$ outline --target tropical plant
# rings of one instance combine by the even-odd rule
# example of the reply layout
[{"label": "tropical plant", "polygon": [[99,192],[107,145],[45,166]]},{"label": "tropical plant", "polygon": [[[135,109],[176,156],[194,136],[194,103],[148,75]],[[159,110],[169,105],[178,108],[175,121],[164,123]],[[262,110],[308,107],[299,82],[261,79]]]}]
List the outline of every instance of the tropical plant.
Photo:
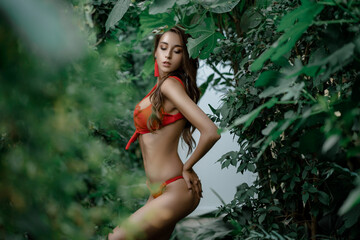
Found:
[{"label": "tropical plant", "polygon": [[[359,101],[358,97],[359,61],[359,3],[331,1],[304,1],[300,3],[291,1],[279,1],[270,3],[267,7],[249,4],[241,8],[243,15],[236,17],[253,24],[244,26],[247,31],[233,33],[235,37],[231,44],[221,43],[222,49],[238,53],[238,57],[225,57],[221,53],[222,61],[227,61],[234,65],[235,83],[226,79],[220,80],[226,85],[235,87],[227,93],[222,107],[214,111],[214,119],[219,121],[221,126],[239,136],[240,151],[229,152],[220,159],[222,167],[235,166],[239,172],[249,171],[259,174],[252,187],[241,183],[233,201],[220,209],[222,213],[227,213],[226,220],[231,221],[242,230],[236,233],[237,237],[255,236],[250,232],[262,230],[266,232],[274,231],[295,239],[324,238],[341,239],[345,238],[356,239],[360,234],[356,226],[359,222],[359,204],[354,195],[352,203],[354,210],[337,214],[349,192],[354,186],[354,180],[358,178],[359,164]],[[221,56],[214,54],[215,59]],[[259,235],[258,239],[265,239]]]}]

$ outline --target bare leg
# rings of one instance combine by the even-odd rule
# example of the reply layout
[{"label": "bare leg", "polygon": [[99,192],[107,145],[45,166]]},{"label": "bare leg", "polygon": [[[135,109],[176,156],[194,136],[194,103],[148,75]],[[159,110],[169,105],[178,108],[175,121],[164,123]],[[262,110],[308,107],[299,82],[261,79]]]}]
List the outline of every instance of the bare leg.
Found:
[{"label": "bare leg", "polygon": [[[108,240],[125,240],[126,238],[126,232],[124,228],[120,228],[118,225],[117,227],[113,229],[113,232],[108,234],[107,239]],[[154,199],[152,196],[153,195],[150,195],[145,205],[136,211],[139,211],[147,204]]]},{"label": "bare leg", "polygon": [[156,199],[149,199],[147,203],[133,214],[130,217],[127,225],[120,228],[118,227],[114,229],[113,234],[109,234],[109,240],[141,239],[169,239],[176,223],[195,209],[199,202],[199,200],[195,194],[187,189],[187,186],[183,178],[168,185],[164,193]]}]

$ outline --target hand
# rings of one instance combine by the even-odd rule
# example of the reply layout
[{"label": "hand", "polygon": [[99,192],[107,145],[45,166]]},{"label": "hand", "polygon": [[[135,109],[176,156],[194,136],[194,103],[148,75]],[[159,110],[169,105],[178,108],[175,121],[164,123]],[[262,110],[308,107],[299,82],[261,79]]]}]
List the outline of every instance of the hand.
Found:
[{"label": "hand", "polygon": [[182,174],[187,185],[189,190],[191,190],[195,193],[196,193],[199,198],[202,198],[202,187],[201,182],[198,177],[194,170],[192,168],[188,170],[183,170],[183,172]]}]

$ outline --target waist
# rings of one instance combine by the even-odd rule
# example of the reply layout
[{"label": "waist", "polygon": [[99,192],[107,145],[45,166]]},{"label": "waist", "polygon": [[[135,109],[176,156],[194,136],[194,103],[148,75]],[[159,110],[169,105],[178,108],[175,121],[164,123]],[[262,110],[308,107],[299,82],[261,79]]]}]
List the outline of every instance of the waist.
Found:
[{"label": "waist", "polygon": [[148,179],[151,183],[157,182],[161,183],[167,181],[167,180],[177,176],[181,176],[182,174],[183,168],[183,164],[179,157],[168,157],[164,158],[144,158],[144,167],[146,175]]}]

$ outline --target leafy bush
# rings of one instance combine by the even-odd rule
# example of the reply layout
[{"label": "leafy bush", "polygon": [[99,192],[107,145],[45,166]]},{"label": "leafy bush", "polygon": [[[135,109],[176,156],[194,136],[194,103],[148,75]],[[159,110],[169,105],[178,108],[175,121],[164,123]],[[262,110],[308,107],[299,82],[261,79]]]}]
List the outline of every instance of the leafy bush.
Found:
[{"label": "leafy bush", "polygon": [[224,96],[222,107],[214,111],[214,119],[218,120],[222,127],[239,136],[240,151],[227,153],[220,160],[222,167],[235,166],[239,172],[249,171],[259,174],[252,187],[241,183],[233,200],[229,205],[221,207],[221,212],[228,214],[225,219],[231,221],[240,229],[236,234],[240,238],[247,236],[254,230],[275,231],[294,239],[337,238],[358,238],[360,234],[356,226],[359,222],[358,205],[351,211],[339,216],[338,212],[358,176],[359,166],[359,141],[358,137],[359,105],[358,93],[359,67],[359,5],[355,3],[338,3],[334,1],[303,1],[299,4],[292,1],[280,1],[272,3],[265,7],[249,4],[239,8],[242,21],[253,23],[246,26],[248,31],[227,33],[235,39],[228,43],[226,39],[220,43],[220,48],[227,52],[237,52],[236,58],[231,54],[215,54],[212,59],[231,63],[235,72],[235,85],[230,79],[222,79],[220,83],[235,87]]},{"label": "leafy bush", "polygon": [[0,79],[1,83],[0,92],[0,189],[0,236],[4,239],[92,239],[105,238],[108,232],[144,202],[147,192],[144,182],[144,175],[140,168],[140,159],[135,147],[130,151],[124,151],[125,145],[133,132],[132,113],[138,86],[132,79],[138,74],[128,67],[127,58],[119,53],[119,47],[112,43],[101,46],[94,37],[96,33],[89,23],[93,20],[85,17],[89,6],[82,1],[74,1],[62,4],[51,1],[28,1],[1,1],[0,6],[1,15],[0,22]]}]

